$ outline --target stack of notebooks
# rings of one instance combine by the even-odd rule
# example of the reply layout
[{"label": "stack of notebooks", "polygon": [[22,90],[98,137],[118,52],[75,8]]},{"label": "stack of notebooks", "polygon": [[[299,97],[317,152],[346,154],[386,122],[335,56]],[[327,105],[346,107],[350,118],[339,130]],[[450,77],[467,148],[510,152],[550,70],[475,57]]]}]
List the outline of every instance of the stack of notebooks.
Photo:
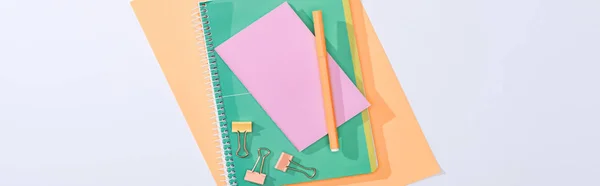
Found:
[{"label": "stack of notebooks", "polygon": [[[379,41],[359,0],[218,0],[210,1],[184,0],[177,1],[161,0],[133,0],[131,4],[145,33],[213,176],[218,185],[406,185],[440,173],[440,169],[429,147]],[[314,18],[312,12],[317,10],[322,12],[323,34],[326,39],[326,62],[332,110],[323,105],[328,99],[323,92],[323,78],[315,38]],[[332,142],[326,126],[329,109],[334,122],[330,124],[336,129],[339,151],[329,148]]]}]

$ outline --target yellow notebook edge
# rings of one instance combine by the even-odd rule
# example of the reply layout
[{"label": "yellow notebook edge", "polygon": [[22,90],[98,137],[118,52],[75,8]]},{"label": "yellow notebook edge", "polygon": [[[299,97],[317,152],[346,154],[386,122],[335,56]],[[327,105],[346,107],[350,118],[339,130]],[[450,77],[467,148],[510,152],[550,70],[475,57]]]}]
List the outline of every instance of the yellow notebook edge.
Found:
[{"label": "yellow notebook edge", "polygon": [[[424,144],[420,153],[424,153],[428,158],[418,160],[421,165],[418,169],[424,169],[411,176],[412,178],[406,180],[404,184],[410,184],[436,176],[444,175],[445,171],[441,167],[423,133],[423,132],[416,119],[405,94],[400,86],[404,101],[405,101],[408,108],[411,112],[411,114],[414,119],[422,141]],[[390,64],[389,60],[385,54],[380,41],[375,33],[374,28],[361,1],[363,0],[344,0],[349,2],[354,21],[362,22],[360,24],[356,24],[354,28],[363,29],[361,33],[356,35],[356,42],[365,42],[360,44],[363,47],[375,46],[382,48],[378,51],[384,56],[383,60],[388,64]],[[369,59],[369,64],[373,64],[372,58]],[[360,57],[371,57],[368,55],[360,55]],[[360,48],[358,43],[356,48]],[[370,32],[373,35],[369,35]],[[427,149],[424,152],[423,149]],[[413,170],[409,171],[413,173]],[[368,37],[372,36],[372,38]]]},{"label": "yellow notebook edge", "polygon": [[[366,96],[365,94],[364,84],[360,61],[359,57],[358,48],[356,41],[351,9],[349,0],[342,0],[348,34],[352,58],[354,72],[356,79],[356,83],[357,87],[362,94]],[[368,108],[361,112],[362,119],[363,121],[364,131],[369,158],[371,172],[376,172],[378,165],[373,134],[370,118],[369,108]]]}]

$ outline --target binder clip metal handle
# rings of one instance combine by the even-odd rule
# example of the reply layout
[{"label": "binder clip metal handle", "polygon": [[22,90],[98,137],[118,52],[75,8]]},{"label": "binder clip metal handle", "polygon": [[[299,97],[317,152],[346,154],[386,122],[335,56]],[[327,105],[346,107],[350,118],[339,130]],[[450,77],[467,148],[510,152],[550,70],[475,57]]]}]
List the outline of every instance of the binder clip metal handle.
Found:
[{"label": "binder clip metal handle", "polygon": [[[258,151],[258,155],[257,160],[254,166],[251,170],[247,170],[245,175],[244,180],[261,185],[265,183],[264,182],[266,178],[266,174],[263,173],[263,169],[265,162],[266,157],[270,154],[270,150],[266,148],[259,148]],[[259,162],[260,161],[262,162],[261,164],[258,172],[254,172]],[[268,152],[264,155],[262,155],[262,161],[261,160],[261,150],[264,150]]]},{"label": "binder clip metal handle", "polygon": [[[283,152],[282,153],[280,157],[275,166],[275,168],[283,172],[285,172],[288,170],[299,172],[303,174],[307,177],[310,178],[314,178],[316,175],[317,171],[315,168],[307,167],[303,166],[298,163],[293,161],[293,156]],[[292,163],[297,166],[302,168],[306,170],[309,170],[313,172],[312,175],[308,173],[299,169],[291,167],[290,166]]]},{"label": "binder clip metal handle", "polygon": [[238,133],[238,147],[236,151],[236,155],[241,158],[244,158],[248,156],[249,154],[249,150],[248,152],[246,143],[247,139],[247,133],[248,132],[244,131],[244,139],[243,143],[244,142],[243,146],[245,154],[246,155],[240,155],[241,145],[242,147],[240,140],[241,136],[239,132]]},{"label": "binder clip metal handle", "polygon": [[[234,132],[238,133],[238,137],[237,142],[238,140],[238,147],[236,151],[236,156],[243,158],[247,157],[249,155],[249,151],[247,149],[247,133],[252,132],[252,122],[232,122],[232,132]],[[244,149],[244,151],[245,155],[240,155],[240,152],[242,145]],[[241,142],[241,135],[242,131],[244,133],[244,137],[243,144]]]}]

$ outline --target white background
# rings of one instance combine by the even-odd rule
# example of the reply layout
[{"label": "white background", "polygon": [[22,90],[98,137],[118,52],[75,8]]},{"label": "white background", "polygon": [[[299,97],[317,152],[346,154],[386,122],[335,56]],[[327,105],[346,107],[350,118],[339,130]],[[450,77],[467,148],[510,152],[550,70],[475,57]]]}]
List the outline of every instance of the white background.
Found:
[{"label": "white background", "polygon": [[[418,186],[467,186],[598,185],[600,114],[600,1],[517,0],[391,1],[364,0],[365,6],[438,160],[446,173],[414,184]],[[210,185],[214,184],[184,119],[128,2],[124,0],[85,1],[65,0],[44,1],[4,0],[0,7],[0,185],[65,186],[161,186]]]},{"label": "white background", "polygon": [[387,1],[364,0],[366,8],[421,125],[440,163],[446,174],[419,183],[414,186],[526,186],[599,185],[600,143],[600,0],[501,0],[465,0],[449,1],[439,0]]}]

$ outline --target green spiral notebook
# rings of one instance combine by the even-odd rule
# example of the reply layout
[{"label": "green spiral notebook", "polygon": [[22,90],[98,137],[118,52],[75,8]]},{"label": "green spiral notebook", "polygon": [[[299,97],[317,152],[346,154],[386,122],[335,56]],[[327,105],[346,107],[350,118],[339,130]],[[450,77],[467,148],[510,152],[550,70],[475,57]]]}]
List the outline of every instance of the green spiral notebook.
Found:
[{"label": "green spiral notebook", "polygon": [[[263,185],[279,185],[299,183],[371,173],[376,170],[377,166],[368,117],[365,113],[357,115],[338,128],[338,134],[340,138],[341,152],[333,153],[329,149],[327,137],[323,137],[307,148],[301,151],[295,148],[256,100],[217,53],[214,49],[275,8],[287,1],[281,0],[220,0],[199,3],[200,18],[203,24],[203,29],[200,36],[205,40],[199,44],[203,45],[209,62],[208,66],[211,76],[214,98],[215,114],[220,128],[223,169],[228,179],[223,181],[228,185],[257,185],[244,179],[250,170],[266,175]],[[325,25],[328,51],[343,71],[354,84],[360,84],[360,77],[354,72],[359,71],[355,52],[352,47],[352,32],[349,24],[347,3],[343,0],[289,0],[289,4],[308,28],[313,31],[310,12],[314,10],[321,10],[328,13],[323,16],[324,22],[339,23],[332,25]],[[293,155],[293,161],[297,162],[303,166],[315,168],[317,172],[315,176],[311,178],[297,172],[289,171],[285,172],[275,169],[282,152]],[[232,121],[252,121],[252,131],[246,134],[248,157],[237,156],[238,148],[243,146],[244,133],[232,133]],[[263,164],[259,156],[258,148],[266,148],[270,150],[270,154],[265,159],[261,172],[260,168]],[[289,167],[298,167],[292,163]],[[267,152],[262,150],[262,156]]]}]

